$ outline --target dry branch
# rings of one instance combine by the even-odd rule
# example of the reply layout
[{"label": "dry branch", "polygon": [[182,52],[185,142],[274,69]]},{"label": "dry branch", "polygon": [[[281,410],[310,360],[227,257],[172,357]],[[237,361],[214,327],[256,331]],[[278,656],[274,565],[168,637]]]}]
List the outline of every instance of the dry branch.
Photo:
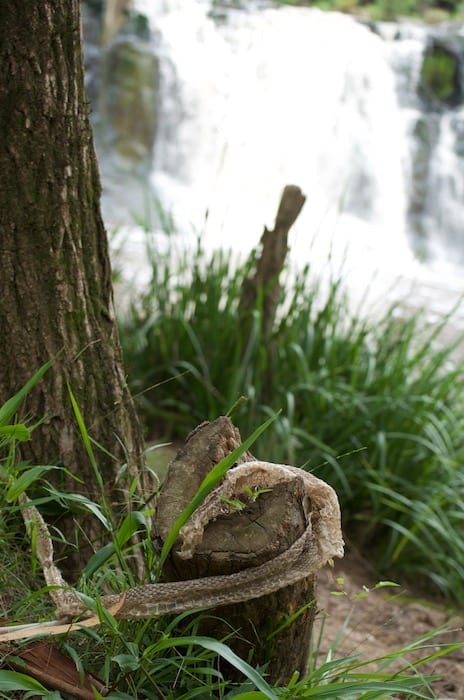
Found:
[{"label": "dry branch", "polygon": [[287,185],[283,190],[273,230],[269,230],[265,227],[261,240],[261,253],[256,264],[256,269],[252,277],[244,282],[242,289],[239,307],[239,314],[241,318],[245,318],[248,311],[254,307],[259,295],[263,295],[263,315],[262,320],[264,337],[270,336],[280,290],[279,277],[284,265],[288,250],[288,232],[296,220],[306,200],[300,188],[294,185]]}]

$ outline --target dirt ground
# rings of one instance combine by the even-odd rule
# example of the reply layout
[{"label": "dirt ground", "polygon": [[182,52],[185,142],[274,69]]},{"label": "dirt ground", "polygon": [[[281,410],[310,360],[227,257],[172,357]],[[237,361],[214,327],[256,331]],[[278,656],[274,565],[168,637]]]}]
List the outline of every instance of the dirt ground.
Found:
[{"label": "dirt ground", "polygon": [[[445,607],[443,603],[427,600],[405,587],[373,589],[380,580],[361,556],[351,552],[342,560],[335,561],[334,569],[327,567],[320,573],[318,581],[318,606],[320,610],[316,624],[316,636],[322,624],[321,651],[324,655],[336,640],[335,656],[360,655],[366,659],[379,657],[404,647],[423,635],[439,627],[445,626],[446,630],[429,642],[431,648],[418,653],[404,656],[409,662],[419,657],[424,657],[438,649],[440,644],[458,642],[464,642],[464,615]],[[423,674],[440,676],[440,680],[435,681],[431,684],[438,697],[445,699],[457,698],[464,700],[464,647],[421,667]],[[400,669],[406,665],[397,661],[394,668]],[[337,641],[343,627],[342,639]],[[375,670],[375,665],[368,670]]]}]

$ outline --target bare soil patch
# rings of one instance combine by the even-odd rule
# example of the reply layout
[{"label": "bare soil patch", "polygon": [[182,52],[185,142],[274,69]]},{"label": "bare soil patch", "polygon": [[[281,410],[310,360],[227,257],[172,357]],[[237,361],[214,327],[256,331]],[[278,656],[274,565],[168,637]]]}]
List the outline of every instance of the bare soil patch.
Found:
[{"label": "bare soil patch", "polygon": [[[351,553],[342,560],[336,561],[333,569],[326,567],[319,576],[317,601],[320,612],[317,617],[315,637],[323,624],[321,650],[324,655],[345,628],[333,654],[338,657],[356,654],[365,659],[381,657],[404,647],[423,635],[438,628],[446,628],[429,642],[430,649],[404,655],[404,663],[398,659],[391,668],[400,669],[419,657],[424,657],[438,649],[440,644],[464,642],[464,613],[446,607],[445,602],[428,600],[417,595],[411,588],[406,587],[374,589],[379,580],[366,561],[358,555]],[[441,678],[431,684],[439,698],[464,698],[464,647],[421,667],[421,671],[428,675],[436,675]],[[367,592],[366,597],[357,597]],[[377,663],[369,669],[376,669]]]}]

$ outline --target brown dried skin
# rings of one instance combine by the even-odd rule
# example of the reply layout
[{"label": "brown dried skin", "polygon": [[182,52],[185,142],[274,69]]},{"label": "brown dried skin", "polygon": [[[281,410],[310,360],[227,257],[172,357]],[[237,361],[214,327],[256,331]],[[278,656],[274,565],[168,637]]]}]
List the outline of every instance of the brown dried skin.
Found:
[{"label": "brown dried skin", "polygon": [[[111,609],[116,618],[125,619],[139,618],[168,613],[176,613],[197,608],[207,608],[220,606],[260,597],[290,585],[317,572],[330,558],[343,556],[343,544],[340,527],[340,513],[335,493],[328,485],[304,471],[290,467],[255,461],[240,465],[229,472],[220,488],[215,490],[184,529],[183,538],[184,556],[193,552],[200,532],[209,521],[208,514],[214,519],[224,507],[224,501],[218,498],[219,493],[225,493],[232,497],[236,486],[244,476],[252,485],[264,484],[264,474],[268,477],[266,482],[270,488],[280,482],[287,483],[292,479],[301,479],[305,485],[306,495],[313,505],[313,510],[308,516],[304,533],[299,539],[281,554],[264,563],[230,575],[205,577],[192,580],[146,585],[130,589],[123,594],[106,596],[102,600],[104,606]],[[54,634],[72,631],[84,626],[99,625],[99,618],[91,618],[80,623],[47,626],[47,633]],[[28,626],[23,630],[16,630],[11,637],[8,628],[1,630],[0,639],[7,640],[29,637],[46,629]],[[73,604],[60,612],[77,616],[85,612],[84,603]]]},{"label": "brown dried skin", "polygon": [[[215,607],[262,596],[285,587],[315,573],[331,558],[343,555],[343,544],[340,527],[340,514],[336,497],[332,489],[321,481],[303,471],[279,465],[272,465],[261,462],[249,462],[230,471],[222,485],[220,492],[232,497],[234,492],[228,488],[230,480],[236,481],[237,474],[246,472],[248,480],[255,474],[261,482],[263,472],[271,472],[275,479],[282,478],[283,482],[290,477],[303,480],[306,488],[306,495],[314,504],[314,509],[308,516],[303,534],[286,550],[264,563],[230,575],[208,577],[185,581],[144,586],[130,590],[126,593],[126,599],[116,617],[125,617],[137,610],[139,615],[152,614],[155,606],[158,614],[162,612],[179,612],[197,607]],[[206,525],[205,514],[209,505],[212,519],[216,518],[224,503],[218,496],[218,489],[197,512],[184,530],[182,551],[187,560],[195,551],[195,542],[200,537],[199,532]]]}]

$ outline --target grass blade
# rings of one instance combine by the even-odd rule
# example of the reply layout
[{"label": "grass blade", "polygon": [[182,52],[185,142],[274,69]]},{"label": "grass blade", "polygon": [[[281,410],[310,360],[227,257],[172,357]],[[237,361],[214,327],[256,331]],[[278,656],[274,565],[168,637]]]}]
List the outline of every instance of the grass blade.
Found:
[{"label": "grass blade", "polygon": [[17,411],[22,402],[28,394],[40,380],[53,364],[58,356],[43,365],[20,390],[0,407],[0,426],[6,425]]}]

